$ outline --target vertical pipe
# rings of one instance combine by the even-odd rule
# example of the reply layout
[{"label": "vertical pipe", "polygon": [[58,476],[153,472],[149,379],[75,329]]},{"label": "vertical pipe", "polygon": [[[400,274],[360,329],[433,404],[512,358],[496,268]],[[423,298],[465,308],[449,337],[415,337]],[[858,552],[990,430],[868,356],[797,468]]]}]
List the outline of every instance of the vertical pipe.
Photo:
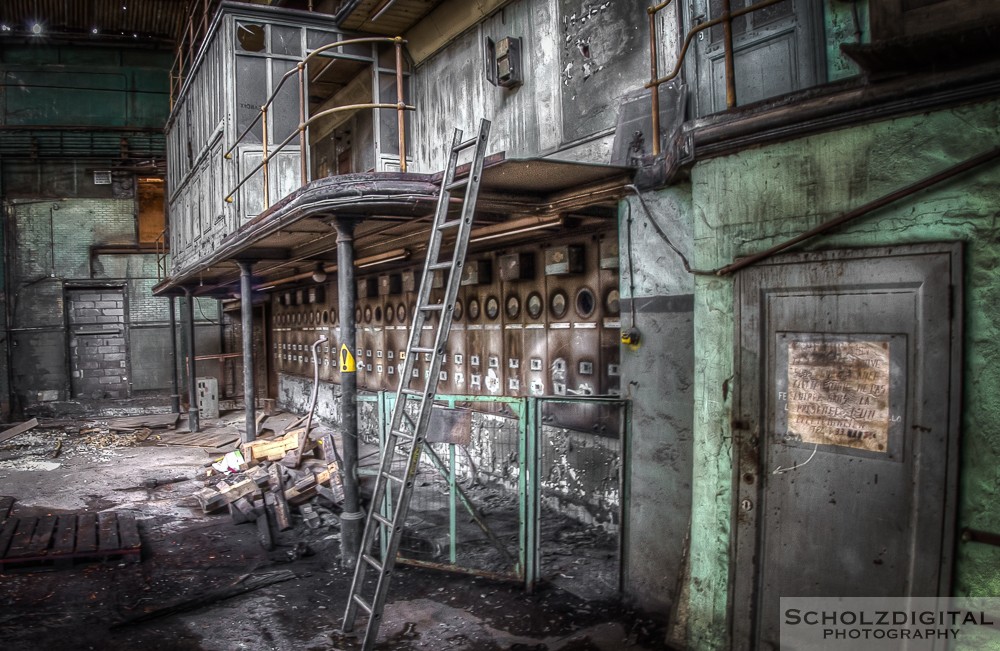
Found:
[{"label": "vertical pipe", "polygon": [[177,329],[175,302],[175,297],[171,295],[169,298],[169,315],[170,331],[171,361],[172,371],[171,375],[172,381],[171,408],[174,413],[181,413],[179,387],[178,355],[177,336]]},{"label": "vertical pipe", "polygon": [[[341,416],[344,474],[344,505],[341,517],[341,540],[342,564],[348,568],[354,568],[361,543],[364,514],[360,511],[357,467],[358,463],[357,384],[356,364],[346,365],[341,364]],[[335,223],[337,234],[338,308],[341,316],[340,325],[341,362],[344,354],[352,358],[356,347],[356,324],[354,320],[356,306],[353,239],[355,224],[352,218],[338,218]]]},{"label": "vertical pipe", "polygon": [[308,176],[307,161],[306,118],[306,111],[307,101],[305,79],[305,63],[301,61],[298,65],[299,108],[299,133],[300,155],[300,185],[305,185],[309,180]]},{"label": "vertical pipe", "polygon": [[658,79],[657,44],[656,28],[655,19],[655,10],[652,6],[647,9],[649,19],[650,41],[650,73],[651,87],[652,139],[652,152],[654,156],[660,154],[659,92],[659,85],[654,82]]},{"label": "vertical pipe", "polygon": [[737,102],[735,81],[732,31],[731,0],[722,0],[723,8],[724,45],[725,59],[725,71],[727,108],[731,108],[735,107]]},{"label": "vertical pipe", "polygon": [[242,356],[243,360],[244,395],[246,430],[243,439],[244,444],[254,441],[256,437],[256,407],[255,402],[256,394],[253,355],[253,315],[251,273],[252,269],[252,263],[247,261],[238,261],[241,275]]},{"label": "vertical pipe", "polygon": [[263,202],[265,211],[269,208],[269,187],[268,170],[269,166],[268,157],[268,135],[267,114],[268,110],[266,105],[261,107],[262,119],[262,146],[263,178]]},{"label": "vertical pipe", "polygon": [[189,428],[190,432],[200,432],[200,426],[196,382],[196,370],[195,357],[196,351],[194,317],[194,303],[191,288],[185,288],[186,324],[188,335],[187,367],[188,371],[188,393],[189,405],[188,410]]},{"label": "vertical pipe", "polygon": [[405,112],[404,91],[402,71],[403,66],[402,45],[402,37],[396,37],[395,42],[396,76],[397,106],[397,116],[398,142],[400,161],[400,172],[407,172],[406,154],[405,125]]}]

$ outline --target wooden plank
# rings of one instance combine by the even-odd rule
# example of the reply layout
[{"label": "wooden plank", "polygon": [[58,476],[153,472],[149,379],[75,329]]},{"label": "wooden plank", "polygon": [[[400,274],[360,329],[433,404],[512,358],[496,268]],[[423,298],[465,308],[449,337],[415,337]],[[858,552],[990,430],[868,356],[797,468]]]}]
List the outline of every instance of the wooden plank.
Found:
[{"label": "wooden plank", "polygon": [[272,464],[269,469],[270,491],[274,498],[273,509],[276,525],[279,531],[284,531],[292,527],[291,517],[288,503],[285,498],[281,468],[276,464]]},{"label": "wooden plank", "polygon": [[139,550],[141,547],[141,540],[139,535],[138,526],[134,516],[126,514],[121,514],[118,518],[119,531],[120,537],[120,545],[123,550]]},{"label": "wooden plank", "polygon": [[[8,518],[13,507],[13,503],[17,500],[13,497],[9,496],[0,496],[0,523],[5,522]],[[2,554],[1,550],[0,554]]]},{"label": "wooden plank", "polygon": [[102,512],[98,514],[98,549],[102,552],[116,550],[120,548],[120,540],[118,526],[118,518],[116,513],[112,512]]},{"label": "wooden plank", "polygon": [[113,430],[136,429],[146,427],[151,429],[172,427],[176,426],[179,416],[176,412],[168,414],[158,414],[144,415],[111,419],[107,421],[109,428]]},{"label": "wooden plank", "polygon": [[14,558],[27,555],[27,551],[36,526],[38,522],[38,518],[32,517],[17,519],[16,529],[9,548],[5,556],[7,558]]},{"label": "wooden plank", "polygon": [[18,520],[14,518],[10,518],[4,525],[2,529],[0,529],[0,559],[6,556],[6,553],[12,540],[18,524]]},{"label": "wooden plank", "polygon": [[[265,550],[270,551],[274,549],[274,543],[270,525],[271,515],[268,507],[268,493],[261,491],[261,498],[265,505],[256,521],[258,533],[258,538],[262,546]],[[269,499],[273,502],[273,496]]]},{"label": "wooden plank", "polygon": [[53,538],[53,534],[56,524],[56,516],[49,515],[40,518],[28,547],[27,553],[31,556],[37,556],[46,554],[51,546]]},{"label": "wooden plank", "polygon": [[0,442],[4,442],[38,426],[38,422],[37,418],[32,418],[31,420],[12,427],[0,433]]},{"label": "wooden plank", "polygon": [[71,553],[75,550],[77,523],[77,517],[75,514],[59,515],[57,521],[52,552],[54,555]]},{"label": "wooden plank", "polygon": [[77,515],[77,538],[75,551],[78,553],[92,553],[98,549],[98,544],[97,515],[93,513],[82,513]]}]

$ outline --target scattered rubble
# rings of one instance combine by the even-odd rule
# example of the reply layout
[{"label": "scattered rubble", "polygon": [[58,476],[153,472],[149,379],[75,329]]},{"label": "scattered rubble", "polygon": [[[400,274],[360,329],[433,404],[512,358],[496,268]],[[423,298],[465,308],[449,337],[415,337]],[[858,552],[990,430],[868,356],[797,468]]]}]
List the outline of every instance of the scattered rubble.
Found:
[{"label": "scattered rubble", "polygon": [[[322,527],[339,526],[339,521],[330,509],[321,504],[338,509],[344,498],[341,469],[332,434],[317,428],[307,434],[306,427],[299,427],[303,419],[283,422],[285,428],[271,436],[240,445],[238,449],[208,464],[204,472],[205,487],[193,495],[205,514],[228,509],[234,524],[257,523],[261,545],[268,550],[274,549],[276,534],[292,528],[292,508],[296,509],[308,529],[316,530]],[[307,453],[314,456],[302,458]]]}]

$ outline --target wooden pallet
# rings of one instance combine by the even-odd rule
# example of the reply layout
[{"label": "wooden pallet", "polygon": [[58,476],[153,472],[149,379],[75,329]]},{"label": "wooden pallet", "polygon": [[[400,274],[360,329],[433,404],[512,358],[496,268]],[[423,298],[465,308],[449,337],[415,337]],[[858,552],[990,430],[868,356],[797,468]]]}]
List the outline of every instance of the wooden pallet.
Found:
[{"label": "wooden pallet", "polygon": [[213,449],[219,449],[234,444],[241,439],[237,432],[229,432],[207,431],[205,432],[180,432],[162,436],[159,441],[159,445],[167,445],[197,447]]},{"label": "wooden pallet", "polygon": [[135,562],[140,561],[141,543],[134,517],[111,512],[53,515],[38,517],[9,517],[0,532],[0,570],[14,567],[49,564],[62,565],[82,561],[113,560],[125,560]]}]

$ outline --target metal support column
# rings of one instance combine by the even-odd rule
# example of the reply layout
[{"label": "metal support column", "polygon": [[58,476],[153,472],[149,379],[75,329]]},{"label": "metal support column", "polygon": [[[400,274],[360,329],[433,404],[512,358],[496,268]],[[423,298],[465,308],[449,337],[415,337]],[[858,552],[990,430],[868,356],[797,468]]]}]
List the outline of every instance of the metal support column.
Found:
[{"label": "metal support column", "polygon": [[172,373],[172,383],[171,408],[174,413],[181,413],[181,409],[179,385],[178,357],[176,312],[175,303],[175,297],[171,295],[169,298],[169,312],[170,334]]},{"label": "metal support column", "polygon": [[189,401],[188,416],[189,431],[194,432],[200,431],[200,426],[196,382],[196,367],[195,360],[196,352],[194,318],[194,304],[192,292],[189,288],[185,288],[186,326],[188,337],[187,365],[188,371],[188,397]]},{"label": "metal support column", "polygon": [[356,341],[356,324],[354,320],[356,304],[354,263],[355,253],[353,248],[355,220],[351,218],[338,218],[335,223],[337,234],[338,308],[340,316],[340,339],[342,436],[344,472],[344,505],[341,517],[341,540],[342,562],[345,567],[354,568],[360,546],[364,523],[364,514],[360,509],[357,467],[358,463],[357,381],[355,353]]},{"label": "metal support column", "polygon": [[238,261],[241,274],[242,357],[243,361],[244,396],[246,429],[242,442],[253,442],[256,437],[256,389],[255,385],[253,351],[253,315],[252,292],[252,263],[247,261]]}]

